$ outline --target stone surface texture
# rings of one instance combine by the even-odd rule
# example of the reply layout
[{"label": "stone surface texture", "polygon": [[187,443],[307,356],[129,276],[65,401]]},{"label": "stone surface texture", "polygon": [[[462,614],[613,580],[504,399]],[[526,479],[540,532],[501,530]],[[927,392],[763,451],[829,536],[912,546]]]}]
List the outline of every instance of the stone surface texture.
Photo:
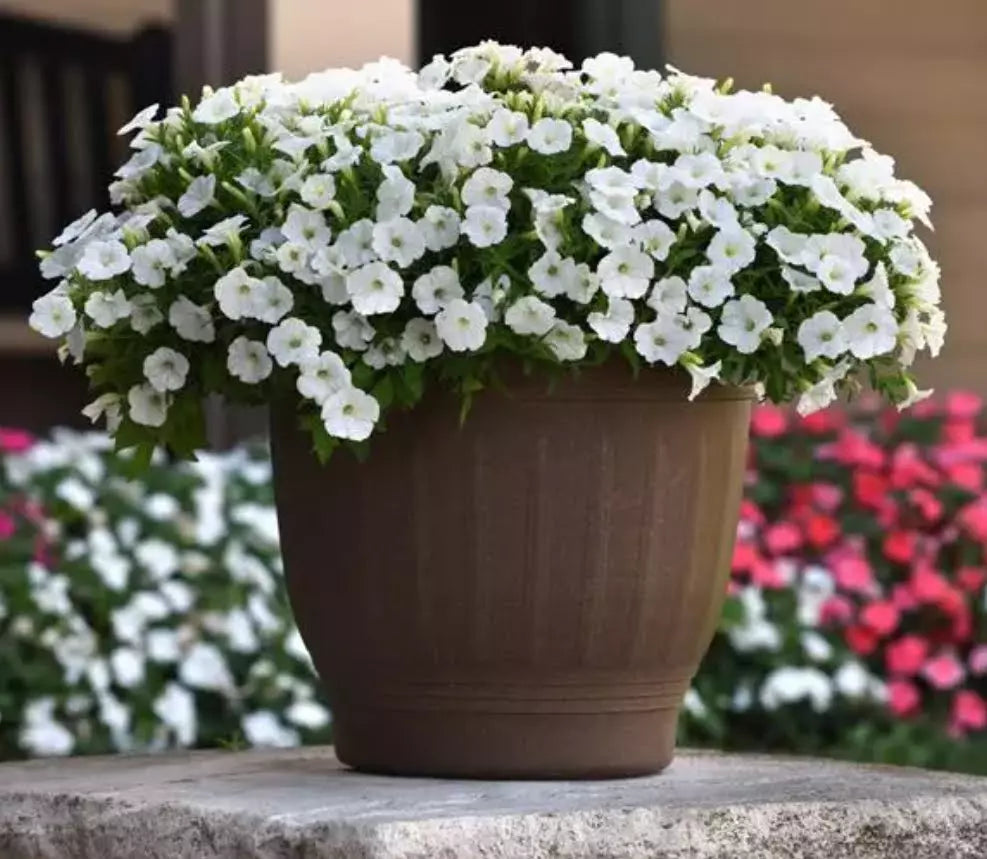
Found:
[{"label": "stone surface texture", "polygon": [[0,765],[0,857],[7,859],[187,859],[431,859],[519,857],[647,857],[653,859],[688,857],[800,857],[908,859],[987,856],[987,780],[904,769],[860,766],[812,760],[683,752],[663,775],[629,780],[574,782],[488,782],[390,778],[354,773],[339,765],[330,748],[264,752],[206,752],[153,757],[98,758]]}]

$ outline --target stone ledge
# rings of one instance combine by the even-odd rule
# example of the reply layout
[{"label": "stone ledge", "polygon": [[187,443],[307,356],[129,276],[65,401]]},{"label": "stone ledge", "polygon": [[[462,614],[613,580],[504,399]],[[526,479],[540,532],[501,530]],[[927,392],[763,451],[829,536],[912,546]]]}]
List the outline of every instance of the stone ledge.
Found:
[{"label": "stone ledge", "polygon": [[662,776],[630,780],[585,782],[476,782],[376,777],[346,771],[328,748],[267,752],[208,752],[152,757],[96,758],[0,765],[0,855],[5,859],[299,859],[452,859],[456,857],[610,857],[614,859],[681,857],[801,857],[906,859],[987,856],[987,780],[889,767],[864,767],[825,761],[683,752]]}]

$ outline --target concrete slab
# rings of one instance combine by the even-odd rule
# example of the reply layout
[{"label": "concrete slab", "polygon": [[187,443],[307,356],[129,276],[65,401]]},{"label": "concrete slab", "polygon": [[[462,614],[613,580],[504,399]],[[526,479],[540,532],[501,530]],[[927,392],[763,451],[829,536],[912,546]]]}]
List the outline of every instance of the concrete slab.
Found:
[{"label": "concrete slab", "polygon": [[629,780],[585,782],[482,782],[391,778],[354,773],[341,766],[328,748],[263,752],[205,752],[152,757],[122,757],[30,762],[0,766],[0,856],[4,859],[300,859],[451,859],[455,857],[594,857],[668,859],[682,857],[801,857],[906,859],[987,856],[987,779],[811,760],[685,752],[660,776]]}]

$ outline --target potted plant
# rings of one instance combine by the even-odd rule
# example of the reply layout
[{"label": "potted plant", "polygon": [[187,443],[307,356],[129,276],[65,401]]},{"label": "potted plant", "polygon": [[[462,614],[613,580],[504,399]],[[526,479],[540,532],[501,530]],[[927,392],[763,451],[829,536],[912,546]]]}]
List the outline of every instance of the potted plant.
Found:
[{"label": "potted plant", "polygon": [[88,214],[62,232],[40,265],[60,285],[35,303],[32,324],[44,334],[65,337],[63,353],[84,365],[98,396],[86,412],[105,417],[120,446],[190,455],[204,443],[203,396],[271,406],[275,478],[288,586],[299,625],[331,697],[338,755],[350,765],[375,771],[480,776],[604,776],[658,771],[671,759],[677,707],[712,633],[724,591],[740,496],[750,399],[756,396],[818,409],[865,378],[899,406],[922,398],[907,370],[918,349],[939,350],[944,332],[935,265],[913,231],[913,220],[926,221],[930,200],[818,101],[739,91],[671,70],[666,77],[607,53],[576,69],[554,51],[485,44],[433,60],[417,74],[390,60],[286,83],[277,75],[253,77],[158,115],[151,107],[126,126],[135,152],[109,190],[117,214]]}]

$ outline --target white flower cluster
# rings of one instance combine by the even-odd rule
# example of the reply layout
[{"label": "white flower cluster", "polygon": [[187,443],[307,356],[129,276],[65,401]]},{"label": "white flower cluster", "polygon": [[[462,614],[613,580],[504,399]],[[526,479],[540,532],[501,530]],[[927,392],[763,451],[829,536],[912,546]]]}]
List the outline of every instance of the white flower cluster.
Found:
[{"label": "white flower cluster", "polygon": [[245,449],[179,466],[155,462],[137,483],[128,479],[106,435],[59,432],[49,441],[0,459],[0,496],[26,498],[42,514],[41,534],[18,555],[14,541],[2,542],[5,581],[0,600],[0,650],[19,657],[5,662],[0,757],[159,749],[236,742],[270,747],[326,740],[329,717],[313,669],[283,598],[276,523],[267,456]]},{"label": "white flower cluster", "polygon": [[409,407],[421,395],[424,372],[475,391],[495,362],[468,359],[489,352],[542,361],[545,368],[620,355],[634,363],[675,367],[692,375],[694,397],[711,381],[756,386],[773,401],[798,399],[804,411],[825,406],[864,369],[880,392],[901,405],[922,397],[907,371],[919,349],[940,350],[946,326],[939,305],[938,268],[913,232],[913,220],[928,223],[929,198],[913,184],[894,177],[893,162],[851,134],[829,105],[817,99],[785,100],[769,92],[731,92],[711,80],[635,69],[630,59],[605,53],[577,68],[555,52],[485,43],[432,61],[417,74],[390,60],[286,82],[276,75],[252,77],[155,118],[157,109],[145,110],[128,125],[134,151],[110,191],[122,215],[90,213],[64,230],[42,262],[42,272],[61,283],[35,304],[32,325],[47,336],[66,336],[65,351],[86,364],[103,397],[92,408],[131,438],[189,448],[195,405],[208,391],[255,403],[294,389],[317,437],[366,440],[392,400]]}]

